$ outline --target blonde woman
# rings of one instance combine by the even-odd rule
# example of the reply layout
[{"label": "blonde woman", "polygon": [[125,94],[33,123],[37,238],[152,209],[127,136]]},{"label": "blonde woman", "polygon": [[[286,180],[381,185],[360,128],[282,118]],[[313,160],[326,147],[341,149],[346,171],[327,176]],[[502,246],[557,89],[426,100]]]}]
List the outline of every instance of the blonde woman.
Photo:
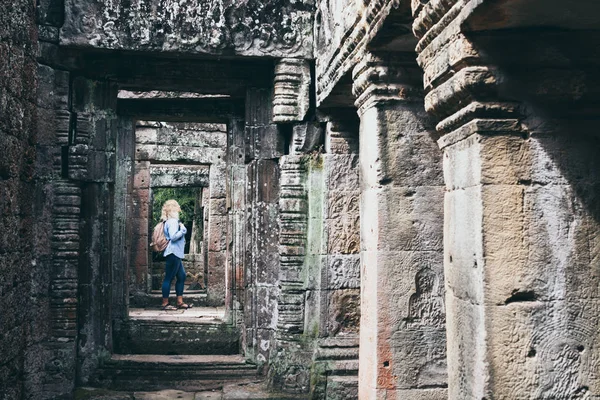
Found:
[{"label": "blonde woman", "polygon": [[182,261],[184,254],[186,227],[179,220],[179,214],[181,209],[177,201],[172,199],[165,202],[162,208],[161,220],[165,222],[164,227],[165,238],[169,241],[163,254],[166,260],[165,273],[165,278],[162,285],[162,306],[163,310],[175,310],[176,308],[169,304],[170,287],[173,279],[176,278],[175,288],[177,299],[177,309],[186,309],[191,308],[191,306],[183,302],[183,292],[186,274]]}]

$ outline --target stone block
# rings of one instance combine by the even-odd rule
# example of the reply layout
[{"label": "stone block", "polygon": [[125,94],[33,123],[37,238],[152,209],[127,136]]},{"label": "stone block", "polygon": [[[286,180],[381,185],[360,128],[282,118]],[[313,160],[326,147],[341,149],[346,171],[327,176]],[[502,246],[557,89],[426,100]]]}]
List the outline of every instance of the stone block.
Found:
[{"label": "stone block", "polygon": [[256,301],[255,317],[256,327],[264,329],[276,329],[277,321],[277,316],[274,312],[277,307],[278,288],[271,286],[259,286],[255,288],[255,303]]},{"label": "stone block", "polygon": [[151,181],[150,170],[146,168],[136,168],[136,170],[134,176],[134,188],[139,189],[146,189],[150,187]]},{"label": "stone block", "polygon": [[[150,216],[150,189],[137,189],[132,192],[131,197],[131,217],[136,218],[148,219]],[[146,236],[148,231],[146,229]]]},{"label": "stone block", "polygon": [[[363,306],[367,306],[368,318],[377,318],[388,325],[390,335],[404,323],[409,322],[440,327],[445,323],[444,300],[444,284],[442,254],[438,251],[424,252],[426,251],[374,252],[365,251],[361,255],[361,262]],[[387,294],[384,298],[378,298],[377,303],[373,303],[374,291]]]},{"label": "stone block", "polygon": [[392,140],[388,140],[384,158],[382,161],[382,176],[381,180],[391,180],[395,185],[404,186],[431,186],[443,184],[442,163],[442,155],[436,143],[437,135],[432,132],[422,132],[420,133],[414,133],[400,134]]},{"label": "stone block", "polygon": [[463,300],[455,295],[454,288],[448,285],[446,299],[446,311],[449,316],[446,326],[447,334],[447,346],[448,382],[451,383],[450,387],[449,396],[460,395],[483,395],[487,374],[484,370],[483,360],[486,356],[485,341],[485,331],[483,327],[485,323],[484,306],[468,300]]},{"label": "stone block", "polygon": [[334,202],[327,204],[330,208],[328,214],[328,218],[325,222],[326,236],[326,252],[330,254],[355,254],[359,252],[360,246],[360,231],[358,209],[358,197],[353,193],[338,193],[334,196]]},{"label": "stone block", "polygon": [[477,186],[446,193],[445,197],[444,234],[445,241],[444,252],[445,276],[448,288],[451,288],[456,297],[479,304],[483,301],[483,293],[480,284],[483,279],[483,271],[484,265],[481,228],[480,224],[483,218],[483,206],[481,202],[481,192]]},{"label": "stone block", "polygon": [[149,170],[150,184],[153,187],[204,187],[209,185],[209,166],[170,165],[151,165]]},{"label": "stone block", "polygon": [[448,399],[448,389],[444,388],[419,388],[417,389],[395,389],[391,390],[387,389],[378,389],[376,392],[376,398],[392,398],[412,400],[444,400]]},{"label": "stone block", "polygon": [[54,69],[44,65],[38,65],[37,72],[38,77],[37,84],[38,95],[36,98],[37,105],[42,108],[51,109],[68,109],[69,79],[69,72]]},{"label": "stone block", "polygon": [[222,162],[224,155],[224,150],[212,148],[203,148],[173,145],[175,146],[156,144],[138,144],[136,147],[136,160],[149,160],[161,162],[184,163],[191,163],[212,164]]},{"label": "stone block", "polygon": [[267,363],[270,358],[271,351],[275,350],[275,343],[274,331],[271,329],[265,329],[259,328],[254,332],[256,332],[255,343],[257,355],[256,356],[257,363],[259,364],[259,370],[261,365]]},{"label": "stone block", "polygon": [[226,241],[227,235],[227,225],[228,217],[226,216],[210,215],[208,222],[208,250],[215,252],[220,251],[224,251],[227,245]]},{"label": "stone block", "polygon": [[136,145],[147,144],[154,144],[154,145],[158,144],[158,127],[142,126],[136,126],[135,131],[135,139]]},{"label": "stone block", "polygon": [[226,254],[223,252],[216,252],[208,251],[207,280],[207,284],[208,304],[216,306],[223,305],[225,300],[226,274]]},{"label": "stone block", "polygon": [[210,199],[222,198],[226,198],[227,192],[227,187],[226,170],[224,165],[219,163],[220,164],[211,165],[209,173],[209,185]]},{"label": "stone block", "polygon": [[355,376],[333,376],[327,378],[327,381],[325,395],[325,399],[331,400],[358,399],[358,378]]},{"label": "stone block", "polygon": [[325,154],[323,157],[323,164],[325,171],[325,186],[331,191],[355,191],[359,189],[359,178],[358,155],[352,154],[345,155],[337,154]]},{"label": "stone block", "polygon": [[[225,125],[219,124],[183,123],[163,123],[161,127],[156,130],[156,135],[155,140],[157,144],[182,146],[186,147],[209,148],[219,149],[224,152],[227,145],[227,134]],[[146,135],[142,140],[152,139],[152,136]]]},{"label": "stone block", "polygon": [[436,327],[421,325],[407,325],[405,329],[398,330],[391,339],[391,349],[392,357],[385,368],[391,369],[393,376],[397,377],[393,387],[400,389],[407,389],[423,387],[443,387],[447,385],[447,371],[445,337],[445,326]]},{"label": "stone block", "polygon": [[368,249],[376,248],[382,250],[401,250],[420,251],[442,250],[443,204],[444,187],[421,187],[411,188],[387,187],[379,189],[370,189],[363,192],[361,198],[363,211],[360,220],[365,222],[361,226],[363,245]]},{"label": "stone block", "polygon": [[326,298],[327,306],[325,315],[323,315],[324,319],[321,323],[329,336],[356,334],[360,328],[360,316],[361,312],[360,301],[360,289],[337,289],[324,291],[322,294]]},{"label": "stone block", "polygon": [[227,203],[225,198],[219,198],[213,199],[215,198],[211,199],[210,198],[209,207],[209,215],[214,215],[218,216],[219,215],[223,216],[227,215]]},{"label": "stone block", "polygon": [[247,134],[254,139],[257,144],[255,152],[256,158],[261,159],[272,159],[281,157],[285,154],[284,147],[285,141],[282,134],[280,134],[278,125],[273,124],[263,126],[246,128],[250,130]]},{"label": "stone block", "polygon": [[130,220],[132,236],[134,238],[143,238],[147,240],[149,237],[150,229],[153,229],[154,227],[150,227],[150,222],[147,215],[136,218],[131,218]]},{"label": "stone block", "polygon": [[326,266],[324,269],[325,275],[325,279],[323,283],[325,289],[360,289],[360,257],[357,253],[356,255],[329,255],[326,259]]}]

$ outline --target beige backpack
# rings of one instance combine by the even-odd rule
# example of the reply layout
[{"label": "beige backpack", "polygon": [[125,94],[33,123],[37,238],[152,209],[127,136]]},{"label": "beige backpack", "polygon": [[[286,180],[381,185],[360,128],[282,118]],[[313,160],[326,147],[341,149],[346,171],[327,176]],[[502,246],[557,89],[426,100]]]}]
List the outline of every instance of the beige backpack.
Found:
[{"label": "beige backpack", "polygon": [[152,243],[149,244],[155,252],[161,252],[165,250],[168,244],[168,241],[165,236],[164,231],[164,221],[160,221],[154,228],[152,236]]}]

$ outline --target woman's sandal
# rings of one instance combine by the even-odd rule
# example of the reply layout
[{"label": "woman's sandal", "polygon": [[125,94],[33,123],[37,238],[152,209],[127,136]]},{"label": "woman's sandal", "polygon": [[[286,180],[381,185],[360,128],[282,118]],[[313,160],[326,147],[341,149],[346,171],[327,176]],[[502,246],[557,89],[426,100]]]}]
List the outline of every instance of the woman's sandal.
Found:
[{"label": "woman's sandal", "polygon": [[177,310],[177,308],[169,304],[165,304],[167,305],[163,305],[162,308],[163,311],[172,311]]},{"label": "woman's sandal", "polygon": [[185,303],[179,303],[181,304],[177,304],[177,309],[189,309],[193,307],[193,305],[189,305]]}]

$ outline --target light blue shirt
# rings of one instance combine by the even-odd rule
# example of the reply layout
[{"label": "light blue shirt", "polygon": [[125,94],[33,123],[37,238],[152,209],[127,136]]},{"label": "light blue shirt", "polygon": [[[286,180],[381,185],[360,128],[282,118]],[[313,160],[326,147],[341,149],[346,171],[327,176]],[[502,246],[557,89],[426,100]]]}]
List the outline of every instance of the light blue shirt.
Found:
[{"label": "light blue shirt", "polygon": [[185,237],[186,232],[187,234],[187,230],[183,224],[180,228],[178,219],[173,218],[169,218],[164,225],[164,231],[166,239],[170,241],[169,242],[163,254],[165,257],[170,254],[173,254],[179,258],[184,259]]}]

